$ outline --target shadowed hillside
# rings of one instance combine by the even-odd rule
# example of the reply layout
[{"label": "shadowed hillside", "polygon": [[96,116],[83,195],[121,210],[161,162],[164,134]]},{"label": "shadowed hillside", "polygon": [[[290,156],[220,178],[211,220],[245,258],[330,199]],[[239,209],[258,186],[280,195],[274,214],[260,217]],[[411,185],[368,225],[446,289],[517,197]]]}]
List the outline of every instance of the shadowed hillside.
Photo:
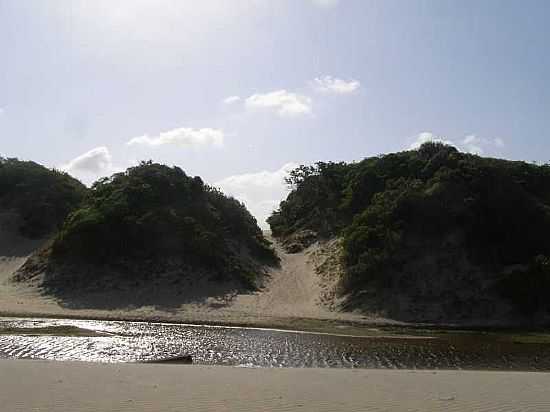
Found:
[{"label": "shadowed hillside", "polygon": [[[27,279],[39,275],[43,276],[43,287],[48,292],[63,298],[86,297],[79,291],[96,291],[116,289],[125,286],[145,287],[160,283],[166,288],[173,290],[183,287],[179,281],[183,279],[232,281],[246,288],[253,288],[258,276],[262,274],[264,264],[276,264],[276,257],[253,217],[240,202],[203,183],[200,178],[187,176],[182,169],[143,161],[140,165],[96,182],[80,207],[68,216],[52,244],[28,261],[18,275],[18,279]],[[103,306],[116,306],[117,302],[103,302]],[[149,296],[147,302],[155,301],[155,297]],[[173,304],[181,303],[175,296]],[[214,291],[206,289],[205,296]]]},{"label": "shadowed hillside", "polygon": [[18,229],[23,236],[34,238],[43,237],[58,229],[68,214],[78,206],[86,194],[86,188],[77,180],[63,172],[52,170],[31,161],[21,161],[15,158],[0,158],[0,210],[18,215]]},{"label": "shadowed hillside", "polygon": [[339,292],[347,297],[345,308],[382,312],[394,318],[435,321],[504,319],[514,317],[536,321],[544,319],[550,308],[550,304],[546,297],[550,289],[550,171],[550,165],[539,166],[532,164],[487,158],[458,152],[455,148],[438,143],[428,143],[416,150],[369,158],[357,163],[318,163],[314,166],[300,166],[289,175],[288,182],[293,190],[268,220],[274,236],[281,238],[290,250],[299,250],[319,238],[343,237],[341,254],[344,270],[339,282]]}]

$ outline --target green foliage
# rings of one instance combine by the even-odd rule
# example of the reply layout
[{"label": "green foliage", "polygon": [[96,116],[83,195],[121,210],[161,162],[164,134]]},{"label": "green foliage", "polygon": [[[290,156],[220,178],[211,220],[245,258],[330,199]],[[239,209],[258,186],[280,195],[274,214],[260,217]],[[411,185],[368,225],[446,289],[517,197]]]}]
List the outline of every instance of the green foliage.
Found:
[{"label": "green foliage", "polygon": [[[430,252],[414,249],[418,239],[433,245],[443,244],[446,239],[454,235],[460,240],[456,247],[466,251],[469,259],[480,267],[496,272],[509,265],[529,263],[538,255],[550,256],[550,243],[547,239],[550,232],[550,167],[488,158],[461,153],[454,148],[440,143],[427,143],[416,150],[365,159],[357,163],[322,163],[313,167],[302,166],[290,174],[289,182],[293,190],[268,220],[275,236],[287,236],[301,229],[311,229],[323,235],[343,235],[346,272],[342,281],[344,291],[356,293],[370,285],[392,287],[396,281],[395,276],[411,257]],[[548,285],[543,282],[538,284],[546,293],[550,292]],[[534,283],[526,282],[526,288],[532,290]]]},{"label": "green foliage", "polygon": [[96,182],[82,206],[68,217],[53,245],[53,258],[71,258],[104,264],[108,264],[127,258],[133,261],[148,261],[155,262],[172,257],[182,258],[188,263],[217,271],[221,274],[238,275],[248,281],[252,280],[251,268],[245,266],[240,255],[244,248],[253,258],[273,262],[275,257],[256,222],[242,203],[205,184],[199,177],[189,177],[178,167],[170,167],[150,162],[142,162],[140,165]]},{"label": "green foliage", "polygon": [[423,183],[417,180],[398,179],[388,190],[375,194],[369,207],[355,217],[352,223],[344,232],[344,241],[345,261],[348,269],[347,275],[343,280],[343,287],[348,290],[353,290],[355,286],[364,284],[373,280],[383,283],[387,280],[386,273],[393,263],[393,257],[398,249],[402,240],[406,216],[409,211],[408,207],[412,206],[419,196],[419,192]]},{"label": "green foliage", "polygon": [[22,222],[20,229],[21,233],[29,237],[39,237],[49,234],[60,226],[67,215],[78,206],[86,194],[86,188],[79,181],[60,171],[48,169],[36,163],[28,161],[22,161],[12,158],[0,158],[0,208],[7,210],[14,210],[21,216]]},{"label": "green foliage", "polygon": [[299,229],[311,229],[323,234],[330,234],[342,226],[342,214],[339,206],[341,202],[343,183],[348,172],[348,167],[345,163],[319,162],[312,166],[301,166],[291,172],[289,178],[285,181],[294,189],[289,195],[286,201],[282,202],[278,211],[273,214],[268,220],[274,236],[282,236]]},{"label": "green foliage", "polygon": [[548,292],[550,289],[550,260],[547,256],[539,255],[534,258],[530,263],[526,271],[514,271],[500,282],[499,286],[501,293],[507,297],[525,314],[533,314],[539,311],[546,311],[550,310],[550,302],[548,299]]}]

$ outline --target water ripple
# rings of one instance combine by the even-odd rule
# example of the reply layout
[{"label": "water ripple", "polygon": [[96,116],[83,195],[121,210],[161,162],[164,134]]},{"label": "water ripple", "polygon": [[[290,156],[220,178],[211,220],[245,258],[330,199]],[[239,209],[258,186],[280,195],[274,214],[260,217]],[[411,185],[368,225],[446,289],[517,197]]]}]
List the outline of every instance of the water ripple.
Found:
[{"label": "water ripple", "polygon": [[[512,342],[484,337],[459,334],[450,334],[438,339],[374,338],[361,338],[322,334],[308,334],[270,330],[133,322],[33,319],[4,319],[0,320],[0,358],[19,358],[105,362],[133,362],[152,361],[190,354],[195,363],[255,367],[309,367],[417,369],[490,369],[513,370],[550,370],[550,344],[516,345]],[[50,331],[70,327],[96,332],[93,336],[61,336],[41,333],[46,327]],[[18,335],[17,329],[26,331]],[[9,334],[1,333],[9,330]]]}]

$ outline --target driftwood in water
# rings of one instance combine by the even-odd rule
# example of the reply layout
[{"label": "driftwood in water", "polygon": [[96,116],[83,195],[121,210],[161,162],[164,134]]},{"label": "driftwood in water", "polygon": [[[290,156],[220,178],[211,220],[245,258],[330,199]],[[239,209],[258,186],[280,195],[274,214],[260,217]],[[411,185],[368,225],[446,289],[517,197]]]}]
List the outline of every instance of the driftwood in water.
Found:
[{"label": "driftwood in water", "polygon": [[157,359],[144,361],[143,363],[159,363],[180,364],[191,364],[193,363],[193,359],[191,355],[179,355],[175,356]]}]

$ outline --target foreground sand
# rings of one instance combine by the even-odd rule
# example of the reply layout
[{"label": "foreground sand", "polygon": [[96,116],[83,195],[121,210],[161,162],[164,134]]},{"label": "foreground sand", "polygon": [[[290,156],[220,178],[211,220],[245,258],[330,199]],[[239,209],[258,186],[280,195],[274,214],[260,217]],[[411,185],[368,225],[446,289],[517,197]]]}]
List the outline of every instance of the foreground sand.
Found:
[{"label": "foreground sand", "polygon": [[66,411],[77,412],[100,411],[289,411],[467,411],[550,411],[550,374],[506,372],[352,370],[332,369],[250,369],[226,367],[138,364],[104,364],[11,360],[0,360],[0,408],[4,411]]}]

